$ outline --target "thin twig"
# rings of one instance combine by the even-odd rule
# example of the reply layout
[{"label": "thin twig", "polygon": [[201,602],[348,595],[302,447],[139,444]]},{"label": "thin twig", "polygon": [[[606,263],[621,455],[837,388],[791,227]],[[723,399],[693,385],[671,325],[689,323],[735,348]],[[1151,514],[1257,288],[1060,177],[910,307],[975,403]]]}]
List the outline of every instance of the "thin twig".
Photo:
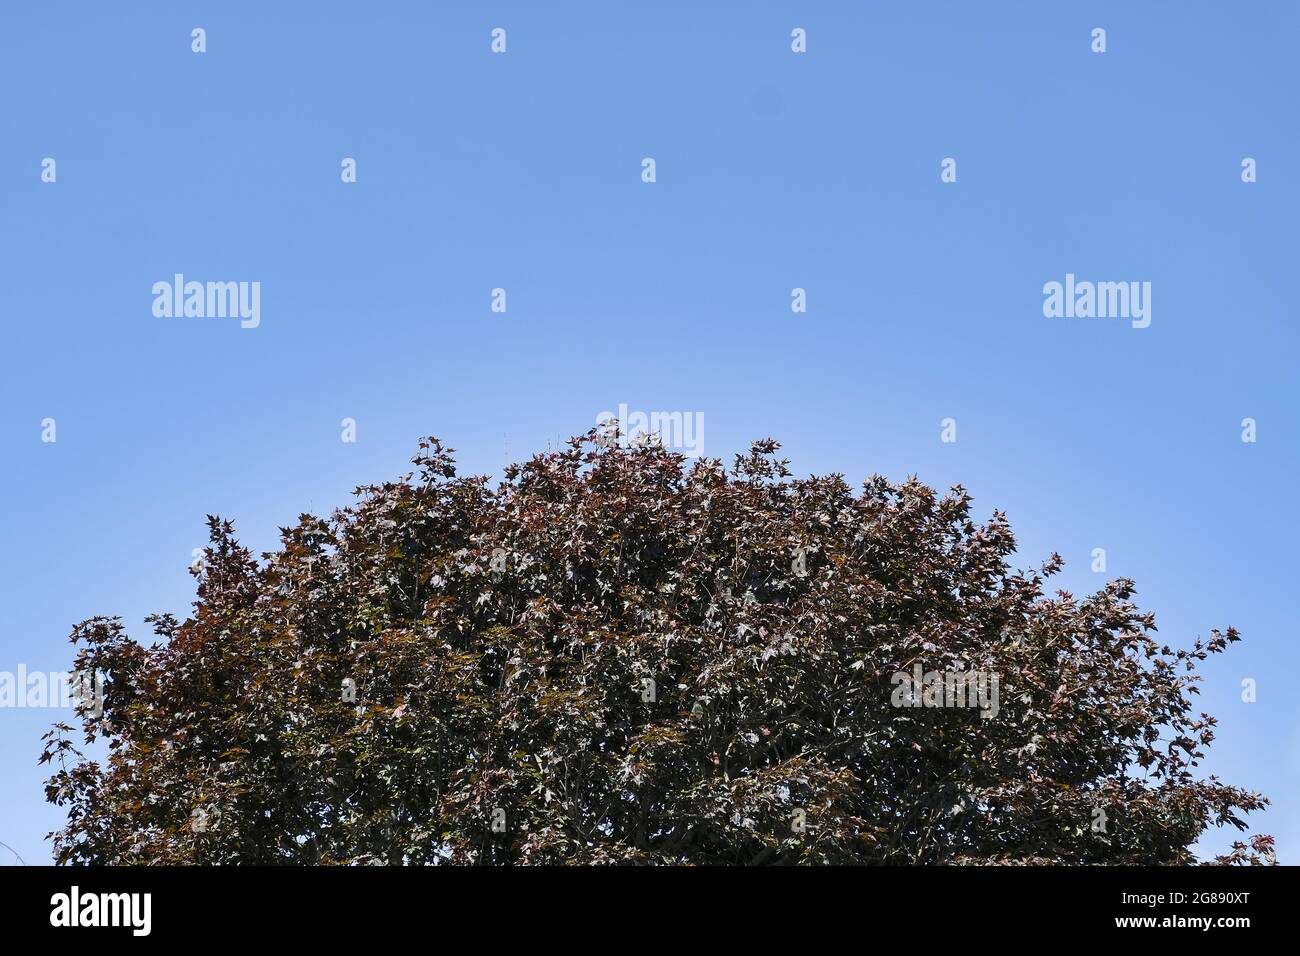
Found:
[{"label": "thin twig", "polygon": [[25,861],[17,851],[4,842],[0,841],[0,846],[12,853],[22,866],[27,866]]}]

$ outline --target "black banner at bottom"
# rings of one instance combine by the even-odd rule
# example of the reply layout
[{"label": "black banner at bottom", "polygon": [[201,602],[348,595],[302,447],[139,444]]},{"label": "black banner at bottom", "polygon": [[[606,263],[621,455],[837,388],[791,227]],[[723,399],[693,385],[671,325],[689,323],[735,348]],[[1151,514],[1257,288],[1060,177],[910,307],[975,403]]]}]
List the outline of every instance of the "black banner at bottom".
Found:
[{"label": "black banner at bottom", "polygon": [[416,925],[441,933],[470,925],[499,942],[515,938],[535,944],[569,935],[587,939],[604,929],[653,939],[656,925],[668,923],[678,935],[690,924],[693,941],[763,934],[788,922],[801,928],[893,934],[901,927],[927,927],[955,943],[970,929],[1051,930],[1061,939],[1136,936],[1174,940],[1197,934],[1225,942],[1255,931],[1285,929],[1283,907],[1295,888],[1295,868],[1130,868],[1014,867],[962,868],[690,869],[282,868],[104,868],[0,867],[0,922],[9,941],[42,935],[86,944],[98,941],[201,940],[205,943],[277,940],[339,944],[405,939]]}]

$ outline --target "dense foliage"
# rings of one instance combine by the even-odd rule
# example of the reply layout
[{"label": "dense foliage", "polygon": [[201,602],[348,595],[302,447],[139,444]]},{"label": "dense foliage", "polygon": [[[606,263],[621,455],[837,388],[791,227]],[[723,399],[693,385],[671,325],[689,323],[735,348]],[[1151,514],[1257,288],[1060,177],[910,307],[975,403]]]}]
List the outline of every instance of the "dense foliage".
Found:
[{"label": "dense foliage", "polygon": [[[1191,709],[1195,664],[1238,638],[1231,628],[1179,651],[1159,644],[1126,579],[1083,599],[1043,589],[1060,558],[1029,574],[1008,567],[1015,540],[1002,513],[976,524],[967,493],[870,477],[857,495],[839,475],[795,480],[768,439],[726,470],[714,459],[687,464],[657,446],[610,447],[596,430],[508,471],[502,483],[457,475],[448,450],[429,438],[402,480],[357,489],[358,501],[327,519],[304,514],[259,561],[214,517],[191,618],[152,617],[160,641],[148,647],[129,639],[117,618],[93,618],[75,627],[79,666],[106,675],[102,716],[83,708],[86,742],[107,741],[103,763],[82,757],[64,724],[47,735],[48,797],[69,813],[54,846],[60,863],[607,863],[1194,863],[1190,847],[1209,825],[1245,826],[1240,815],[1265,805],[1262,797],[1194,773],[1216,721]],[[923,668],[999,676],[1000,709],[894,706],[895,674]],[[1272,861],[1272,839],[1258,836],[1218,862]]]}]

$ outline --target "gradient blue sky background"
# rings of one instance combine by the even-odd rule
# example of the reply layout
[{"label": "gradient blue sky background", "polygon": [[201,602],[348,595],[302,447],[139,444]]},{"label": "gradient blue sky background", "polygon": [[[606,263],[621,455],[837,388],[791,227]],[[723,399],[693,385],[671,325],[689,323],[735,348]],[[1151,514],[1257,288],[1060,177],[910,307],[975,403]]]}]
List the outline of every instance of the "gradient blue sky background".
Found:
[{"label": "gradient blue sky background", "polygon": [[[1008,511],[1027,567],[1057,549],[1068,562],[1060,586],[1082,594],[1114,576],[1133,577],[1165,640],[1181,646],[1231,623],[1246,639],[1207,667],[1202,702],[1222,723],[1206,769],[1274,799],[1251,829],[1276,835],[1284,862],[1300,860],[1296,478],[1297,2],[1276,2],[428,3],[156,3],[6,4],[0,16],[0,251],[5,307],[0,414],[0,670],[66,670],[71,625],[93,614],[119,614],[141,639],[145,614],[189,609],[191,549],[205,544],[204,514],[229,516],[255,550],[275,546],[278,525],[346,503],[354,485],[401,474],[422,433],[443,437],[469,472],[493,472],[618,408],[704,412],[706,454],[726,458],[760,436],[781,438],[796,471],[966,484],[980,512]],[[38,737],[62,713],[0,709],[0,837],[33,863],[50,859],[44,836],[62,817],[44,803]],[[150,286],[178,271],[193,279],[261,281],[262,327],[243,331],[234,320],[155,319]],[[1043,317],[1043,284],[1070,272],[1087,279],[1152,281],[1152,323]],[[508,29],[508,54],[489,53],[489,30]],[[340,183],[342,157],[357,158],[359,183]],[[490,289],[507,288],[508,313],[489,312]],[[790,52],[791,28],[808,29],[808,54]],[[1108,550],[1108,575],[1090,573],[1092,548]],[[808,289],[808,313],[790,313],[792,287]],[[1259,182],[1240,182],[1242,157],[1257,158]],[[958,443],[940,442],[941,418],[958,420]],[[1090,30],[1107,29],[1108,53],[1090,53]],[[939,163],[957,158],[958,183],[940,183]],[[643,156],[657,159],[658,183],[640,182]],[[58,183],[40,182],[42,158],[58,160]],[[357,419],[358,442],[340,442],[341,418]],[[1258,419],[1258,443],[1239,440],[1245,416]],[[1258,702],[1241,702],[1241,678],[1258,680]],[[190,52],[194,26],[207,29],[208,53]],[[57,444],[40,442],[44,417],[58,420]],[[1207,838],[1206,852],[1226,848],[1232,832]]]}]

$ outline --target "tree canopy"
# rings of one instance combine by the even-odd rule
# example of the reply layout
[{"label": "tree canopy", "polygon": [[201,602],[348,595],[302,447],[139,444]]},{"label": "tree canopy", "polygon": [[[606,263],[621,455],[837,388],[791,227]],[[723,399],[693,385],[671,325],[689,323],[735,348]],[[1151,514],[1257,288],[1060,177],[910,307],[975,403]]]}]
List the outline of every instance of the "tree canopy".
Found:
[{"label": "tree canopy", "polygon": [[[192,615],[149,618],[158,640],[146,646],[128,637],[119,618],[95,617],[73,628],[78,667],[104,675],[102,710],[80,708],[86,744],[99,742],[100,760],[83,756],[71,726],[56,725],[40,758],[53,766],[46,796],[69,814],[53,842],[58,863],[927,863],[1187,864],[1207,826],[1236,826],[1266,799],[1197,772],[1216,720],[1192,708],[1197,664],[1239,638],[1231,627],[1177,650],[1162,644],[1123,578],[1082,599],[1045,586],[1063,564],[1056,554],[1035,571],[1012,570],[1015,539],[1002,512],[976,523],[968,493],[871,476],[856,493],[840,474],[794,479],[774,440],[759,441],[729,469],[714,459],[686,460],[653,444],[619,448],[595,430],[507,470],[502,481],[457,475],[450,449],[428,438],[401,479],[356,489],[357,501],[325,518],[303,514],[260,559],[237,542],[231,522],[212,517]],[[944,705],[943,693],[899,697],[900,676],[923,672],[996,678],[997,707]],[[1257,835],[1214,862],[1273,862],[1272,838]]]}]

